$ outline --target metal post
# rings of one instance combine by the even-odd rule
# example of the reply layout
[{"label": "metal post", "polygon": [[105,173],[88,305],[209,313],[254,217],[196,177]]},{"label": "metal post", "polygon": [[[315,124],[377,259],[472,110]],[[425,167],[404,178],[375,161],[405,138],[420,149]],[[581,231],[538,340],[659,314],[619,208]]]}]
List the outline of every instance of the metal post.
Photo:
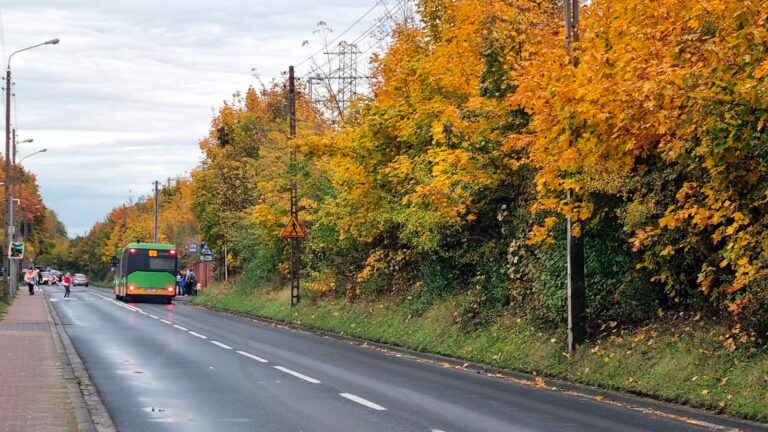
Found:
[{"label": "metal post", "polygon": [[10,210],[12,205],[12,199],[10,191],[10,179],[9,175],[11,167],[10,142],[10,119],[11,71],[9,65],[6,71],[6,80],[5,84],[6,96],[6,114],[5,118],[6,122],[5,135],[5,178],[4,189],[6,205],[4,215],[5,237],[4,235],[3,254],[5,258],[3,261],[3,274],[6,282],[7,292],[13,295],[10,289],[10,260],[7,254],[8,249],[10,244],[11,228]]},{"label": "metal post", "polygon": [[[16,269],[16,265],[15,260],[11,260],[9,255],[9,264],[8,268],[9,270],[8,274],[9,279],[10,295],[13,297],[16,293],[17,280]],[[14,217],[14,208],[13,199],[11,199],[11,205],[9,213],[9,220],[13,221]],[[15,226],[11,223],[9,226],[9,232],[12,237],[14,235],[14,230]],[[13,239],[9,240],[9,245],[12,240]]]},{"label": "metal post", "polygon": [[[301,298],[300,293],[300,272],[301,264],[300,260],[299,239],[293,237],[291,240],[291,306],[298,304]],[[296,93],[294,67],[290,65],[289,70],[289,139],[296,139]],[[298,196],[296,174],[297,153],[296,144],[294,143],[291,150],[290,160],[292,173],[292,178],[290,196],[290,209],[291,217],[298,221]]]},{"label": "metal post", "polygon": [[[11,169],[9,173],[9,178],[12,198],[21,198],[21,192],[19,187],[17,177],[21,177],[18,174],[18,168],[16,163],[17,147],[16,130],[14,127],[11,132],[12,135],[11,140]],[[10,223],[11,225],[15,226],[15,217],[12,217]],[[12,234],[15,236],[15,227]],[[16,239],[13,237],[12,241]]]},{"label": "metal post", "polygon": [[[567,220],[567,282],[568,310],[568,351],[573,352],[577,344],[584,341],[586,332],[585,327],[586,294],[584,250],[584,229],[583,225],[579,236],[573,234],[574,220],[569,216]],[[570,55],[571,43],[579,41],[578,28],[579,0],[565,0],[565,44],[566,54]],[[568,190],[567,195],[568,202],[574,199],[572,190]],[[572,58],[574,67],[578,65],[578,58]],[[570,132],[570,125],[567,130]]]},{"label": "metal post", "polygon": [[158,197],[159,181],[155,181],[154,184],[154,243],[158,243],[158,222],[159,204]]}]

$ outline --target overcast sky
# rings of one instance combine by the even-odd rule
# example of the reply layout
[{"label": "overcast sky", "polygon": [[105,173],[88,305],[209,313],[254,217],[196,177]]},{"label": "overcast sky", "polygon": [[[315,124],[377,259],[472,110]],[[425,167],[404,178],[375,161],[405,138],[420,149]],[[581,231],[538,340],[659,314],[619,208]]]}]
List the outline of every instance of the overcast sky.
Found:
[{"label": "overcast sky", "polygon": [[[19,131],[19,140],[34,138],[34,143],[20,145],[19,157],[45,147],[49,151],[27,159],[23,165],[36,174],[45,202],[60,215],[71,236],[83,233],[113,208],[133,197],[151,194],[152,181],[187,173],[200,163],[198,140],[206,135],[214,111],[235,92],[256,83],[251,71],[254,67],[266,83],[322,46],[314,32],[318,21],[324,21],[339,34],[372,7],[377,0],[114,0],[0,0],[5,46],[4,57],[14,51],[53,38],[61,38],[60,45],[41,47],[15,55],[11,63],[16,104],[11,119]],[[376,16],[375,11],[348,34],[352,38],[363,32]],[[310,46],[301,47],[304,40],[310,40]]]}]

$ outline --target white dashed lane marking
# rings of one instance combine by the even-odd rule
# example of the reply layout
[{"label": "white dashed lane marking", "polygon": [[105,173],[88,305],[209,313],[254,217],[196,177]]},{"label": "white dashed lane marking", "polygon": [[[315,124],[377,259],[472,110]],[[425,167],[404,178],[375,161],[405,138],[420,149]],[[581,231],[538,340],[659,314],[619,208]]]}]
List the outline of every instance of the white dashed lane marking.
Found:
[{"label": "white dashed lane marking", "polygon": [[375,410],[382,411],[386,410],[386,408],[360,397],[352,394],[346,393],[340,393],[340,396],[367,407]]},{"label": "white dashed lane marking", "polygon": [[209,341],[213,344],[225,349],[231,350],[233,348],[229,346],[220,342],[216,341]]},{"label": "white dashed lane marking", "polygon": [[170,325],[171,324],[173,323],[169,321],[164,319],[160,319],[161,322],[165,323]]},{"label": "white dashed lane marking", "polygon": [[150,317],[154,319],[159,319],[159,317],[151,314],[149,314]]},{"label": "white dashed lane marking", "polygon": [[197,333],[193,331],[189,331],[189,335],[190,334],[199,338],[204,339],[208,339],[208,337],[204,335]]},{"label": "white dashed lane marking", "polygon": [[241,355],[252,359],[262,363],[268,363],[268,361],[267,360],[249,353],[242,351],[237,351],[237,353]]},{"label": "white dashed lane marking", "polygon": [[279,370],[283,372],[294,376],[305,381],[315,384],[320,384],[321,382],[320,381],[313,378],[294,371],[283,367],[281,366],[274,366],[274,368]]},{"label": "white dashed lane marking", "polygon": [[188,331],[188,329],[184,327],[177,325],[174,324],[173,327],[174,327],[181,330],[186,331]]}]

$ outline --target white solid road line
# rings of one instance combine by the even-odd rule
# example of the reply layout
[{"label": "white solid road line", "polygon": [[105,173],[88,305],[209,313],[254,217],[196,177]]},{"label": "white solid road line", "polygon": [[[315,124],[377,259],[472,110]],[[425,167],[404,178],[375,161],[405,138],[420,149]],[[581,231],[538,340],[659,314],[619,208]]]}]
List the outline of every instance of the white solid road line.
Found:
[{"label": "white solid road line", "polygon": [[189,331],[189,335],[190,334],[199,338],[206,339],[208,339],[208,337],[204,335],[197,333],[193,331]]},{"label": "white solid road line", "polygon": [[268,362],[267,360],[249,353],[242,351],[237,351],[237,353],[249,358],[250,358],[259,362],[265,363],[269,363]]},{"label": "white solid road line", "polygon": [[169,321],[164,319],[160,319],[161,322],[171,325],[173,323]]},{"label": "white solid road line", "polygon": [[188,329],[184,327],[177,325],[174,324],[173,327],[174,327],[181,330],[186,331],[188,331]]},{"label": "white solid road line", "polygon": [[225,349],[231,350],[233,348],[229,346],[220,342],[216,341],[209,341],[213,344]]},{"label": "white solid road line", "polygon": [[321,383],[320,381],[310,377],[294,371],[280,366],[274,366],[274,368],[303,380],[314,384],[318,384]]},{"label": "white solid road line", "polygon": [[375,410],[383,411],[387,409],[386,408],[355,395],[347,393],[340,393],[340,396]]}]

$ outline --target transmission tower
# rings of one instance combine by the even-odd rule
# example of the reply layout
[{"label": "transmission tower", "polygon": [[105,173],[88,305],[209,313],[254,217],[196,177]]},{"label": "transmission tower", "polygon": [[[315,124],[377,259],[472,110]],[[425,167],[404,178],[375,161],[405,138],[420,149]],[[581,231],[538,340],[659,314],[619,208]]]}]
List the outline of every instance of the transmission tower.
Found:
[{"label": "transmission tower", "polygon": [[340,41],[334,50],[329,50],[323,53],[328,57],[325,67],[317,66],[307,77],[307,90],[312,101],[318,103],[334,117],[341,119],[353,99],[359,95],[359,80],[368,80],[368,77],[361,74],[359,68],[359,57],[362,53],[356,44]]}]

